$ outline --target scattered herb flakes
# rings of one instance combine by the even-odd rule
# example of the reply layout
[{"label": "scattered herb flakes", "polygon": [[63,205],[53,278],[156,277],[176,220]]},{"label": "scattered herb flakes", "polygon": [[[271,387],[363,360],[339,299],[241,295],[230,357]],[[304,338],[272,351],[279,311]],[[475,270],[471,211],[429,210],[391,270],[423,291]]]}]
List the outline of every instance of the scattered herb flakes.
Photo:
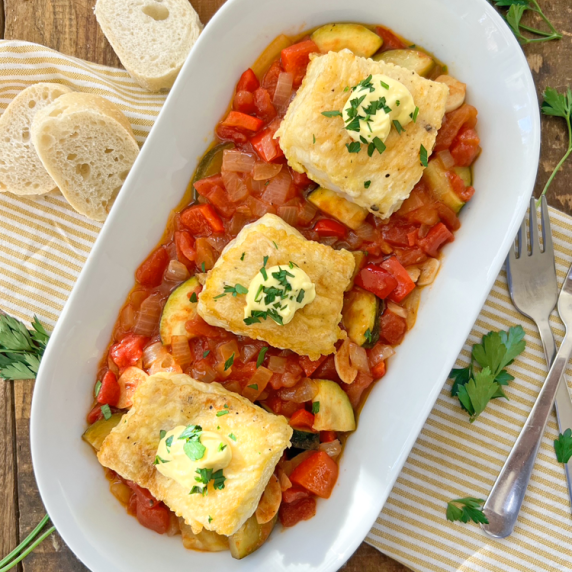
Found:
[{"label": "scattered herb flakes", "polygon": [[297,296],[296,301],[298,303],[302,303],[305,293],[304,289],[300,289],[300,290]]},{"label": "scattered herb flakes", "polygon": [[237,440],[236,436],[232,433],[231,433],[227,436],[230,438],[234,441],[236,442]]},{"label": "scattered herb flakes", "polygon": [[370,343],[372,343],[372,334],[370,329],[368,328],[364,334],[364,338],[365,337],[367,342]]},{"label": "scattered herb flakes", "polygon": [[224,477],[222,468],[212,474],[213,486],[215,490],[221,490],[225,488],[225,484],[226,477]]},{"label": "scattered herb flakes", "polygon": [[95,385],[94,392],[96,398],[97,398],[100,392],[102,386],[102,382],[99,380],[98,380]]},{"label": "scattered herb flakes", "polygon": [[201,264],[201,269],[204,274],[206,272],[205,268],[205,264],[204,260]]},{"label": "scattered herb flakes", "polygon": [[364,188],[368,189],[369,188],[371,184],[371,180],[369,180],[364,182]]},{"label": "scattered herb flakes", "polygon": [[167,432],[164,430],[160,430],[160,440],[161,440],[165,437]]},{"label": "scattered herb flakes", "polygon": [[343,91],[345,92],[349,91],[350,87],[348,86],[346,86]]},{"label": "scattered herb flakes", "polygon": [[168,451],[172,445],[172,444],[174,437],[172,434],[171,436],[166,439],[165,444]]},{"label": "scattered herb flakes", "polygon": [[399,107],[400,105],[400,100],[396,100],[396,107]]},{"label": "scattered herb flakes", "polygon": [[564,433],[560,433],[558,438],[554,442],[554,447],[556,455],[558,462],[566,464],[572,457],[572,429],[569,428],[564,431]]},{"label": "scattered herb flakes", "polygon": [[183,446],[183,449],[187,457],[192,461],[197,461],[203,458],[206,451],[206,447],[200,442],[199,438],[192,440],[187,440]]},{"label": "scattered herb flakes", "polygon": [[265,356],[268,350],[268,346],[265,346],[261,348],[257,358],[256,365],[258,369],[262,364],[265,358]]},{"label": "scattered herb flakes", "polygon": [[421,144],[420,151],[420,161],[422,165],[422,166],[427,167],[428,165],[428,154],[426,148],[422,145]]},{"label": "scattered herb flakes", "polygon": [[390,88],[388,84],[380,80],[380,83],[383,88],[389,90]]},{"label": "scattered herb flakes", "polygon": [[347,148],[349,153],[358,153],[361,149],[361,144],[358,142],[354,141],[354,142],[346,144],[346,148]]},{"label": "scattered herb flakes", "polygon": [[405,130],[402,126],[400,122],[397,120],[393,120],[393,124],[399,135],[400,134]]},{"label": "scattered herb flakes", "polygon": [[207,350],[203,352],[203,358],[205,358],[209,355],[210,351],[211,350]]},{"label": "scattered herb flakes", "polygon": [[170,460],[165,460],[161,458],[161,457],[157,455],[155,458],[153,465],[164,464],[170,462]]},{"label": "scattered herb flakes", "polygon": [[410,114],[410,118],[411,117],[413,122],[416,123],[417,118],[419,113],[419,107],[416,106],[414,112]]},{"label": "scattered herb flakes", "polygon": [[245,253],[246,252],[243,252],[240,259],[242,261],[244,261]]},{"label": "scattered herb flakes", "polygon": [[342,116],[342,113],[339,111],[334,110],[332,111],[325,111],[321,113],[324,116],[329,117]]},{"label": "scattered herb flakes", "polygon": [[[202,427],[199,425],[191,425],[193,424],[187,426],[179,436],[178,439],[182,440],[189,439],[198,439],[202,431]],[[170,442],[167,442],[167,445],[170,446]]]},{"label": "scattered herb flakes", "polygon": [[312,412],[314,415],[320,412],[320,402],[317,401],[312,403]]},{"label": "scattered herb flakes", "polygon": [[226,444],[221,442],[222,443],[219,443],[218,451],[220,452],[224,450],[227,446]]},{"label": "scattered herb flakes", "polygon": [[248,385],[247,387],[253,389],[254,391],[258,391],[258,384],[250,384],[252,385]]},{"label": "scattered herb flakes", "polygon": [[317,143],[316,142],[316,138],[314,134],[313,135],[313,144]]},{"label": "scattered herb flakes", "polygon": [[190,297],[190,302],[193,303],[197,303],[198,300],[197,295],[195,292],[193,292]]},{"label": "scattered herb flakes", "polygon": [[209,514],[208,519],[209,525],[213,520],[213,519]]},{"label": "scattered herb flakes", "polygon": [[260,272],[262,275],[264,279],[264,281],[267,281],[268,279],[268,275],[265,267],[262,267],[260,270]]},{"label": "scattered herb flakes", "polygon": [[279,248],[276,242],[274,240],[273,243],[276,249],[278,250]]},{"label": "scattered herb flakes", "polygon": [[382,140],[375,136],[372,142],[376,150],[381,154],[386,150],[386,146],[383,142]]},{"label": "scattered herb flakes", "polygon": [[112,415],[110,407],[108,404],[105,404],[101,406],[101,411],[103,415],[106,420],[110,419]]},{"label": "scattered herb flakes", "polygon": [[235,356],[234,351],[233,353],[225,362],[224,367],[224,371],[226,371],[230,368],[231,368],[234,362],[234,358]]},{"label": "scattered herb flakes", "polygon": [[216,417],[220,417],[226,415],[230,413],[228,410],[221,410],[216,413]]},{"label": "scattered herb flakes", "polygon": [[446,517],[450,522],[459,521],[466,523],[471,521],[477,524],[488,524],[489,522],[486,516],[483,512],[482,506],[485,502],[484,500],[471,497],[460,498],[447,502]]}]

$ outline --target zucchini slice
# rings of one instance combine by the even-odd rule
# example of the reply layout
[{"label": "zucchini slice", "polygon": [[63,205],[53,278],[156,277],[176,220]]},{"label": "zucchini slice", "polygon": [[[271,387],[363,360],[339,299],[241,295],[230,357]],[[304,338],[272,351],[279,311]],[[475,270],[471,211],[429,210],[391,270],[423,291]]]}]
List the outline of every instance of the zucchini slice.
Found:
[{"label": "zucchini slice", "polygon": [[457,213],[458,213],[465,204],[454,191],[447,175],[446,171],[442,166],[440,160],[431,160],[428,165],[423,174],[423,179],[437,198],[439,200],[448,206]]},{"label": "zucchini slice", "polygon": [[346,432],[355,430],[356,426],[354,411],[347,395],[337,383],[327,380],[315,380],[318,385],[318,393],[313,400],[313,409],[319,409],[315,414],[313,428],[318,431],[329,430]]},{"label": "zucchini slice", "polygon": [[293,431],[292,439],[291,437],[292,448],[307,450],[316,450],[319,448],[320,440],[319,434],[295,429]]},{"label": "zucchini slice", "polygon": [[232,557],[236,559],[242,559],[255,551],[262,546],[269,536],[272,531],[277,520],[277,515],[270,522],[260,525],[257,520],[255,515],[252,515],[236,533],[229,537],[229,546]]},{"label": "zucchini slice", "polygon": [[380,316],[383,310],[384,303],[377,296],[360,288],[356,287],[346,295],[342,312],[342,320],[350,339],[355,343],[366,348],[372,348],[379,339],[379,332]]},{"label": "zucchini slice", "polygon": [[395,50],[389,50],[376,55],[372,59],[376,61],[382,61],[387,63],[391,63],[415,72],[424,78],[429,75],[435,64],[434,60],[428,55],[421,51],[410,49],[397,49]]},{"label": "zucchini slice", "polygon": [[195,336],[185,329],[186,322],[196,316],[197,310],[196,311],[197,303],[190,300],[190,295],[197,290],[199,283],[197,277],[192,277],[173,291],[165,304],[161,318],[160,327],[160,334],[163,345],[170,345],[172,335],[183,335],[190,339]]},{"label": "zucchini slice", "polygon": [[105,439],[109,434],[113,428],[117,426],[123,416],[123,413],[115,413],[108,419],[103,418],[97,421],[88,427],[82,436],[82,439],[92,446],[97,451],[99,451]]},{"label": "zucchini slice", "polygon": [[466,187],[471,186],[472,184],[472,177],[471,168],[469,167],[454,167],[453,170],[456,174],[460,176],[464,183]]},{"label": "zucchini slice", "polygon": [[357,229],[363,223],[369,212],[364,208],[344,198],[337,193],[321,187],[319,187],[308,196],[308,200],[324,212],[335,218],[353,230]]},{"label": "zucchini slice", "polygon": [[383,42],[382,38],[364,26],[359,24],[345,23],[340,24],[330,24],[321,27],[314,31],[311,37],[323,54],[331,51],[337,52],[347,48],[357,56],[368,58],[374,54],[382,46]]}]

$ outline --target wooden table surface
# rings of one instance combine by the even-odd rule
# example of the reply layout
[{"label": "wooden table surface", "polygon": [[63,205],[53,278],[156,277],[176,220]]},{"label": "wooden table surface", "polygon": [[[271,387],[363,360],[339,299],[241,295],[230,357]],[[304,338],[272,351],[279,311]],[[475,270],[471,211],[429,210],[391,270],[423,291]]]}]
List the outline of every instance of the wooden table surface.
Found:
[{"label": "wooden table surface", "polygon": [[[0,512],[3,516],[0,525],[0,558],[17,545],[41,519],[45,513],[34,479],[29,446],[29,420],[33,381],[19,381],[0,385]],[[0,37],[32,41],[87,60],[112,66],[120,66],[119,61],[98,26],[93,13],[95,0],[0,0]],[[572,77],[572,11],[568,0],[539,0],[547,15],[565,36],[561,41],[526,46],[525,51],[536,82],[539,98],[546,85],[561,89],[570,84]],[[74,556],[58,535],[54,534],[22,562],[17,569],[27,572],[74,572],[86,569]],[[536,191],[537,195],[566,148],[567,142],[564,121],[552,118],[543,118],[543,146]],[[342,570],[346,572],[408,572],[406,568],[363,543]],[[567,184],[572,174],[572,159],[564,167],[554,182],[548,195],[550,205],[572,214],[572,188]],[[224,0],[191,0],[203,23],[207,22]]]}]

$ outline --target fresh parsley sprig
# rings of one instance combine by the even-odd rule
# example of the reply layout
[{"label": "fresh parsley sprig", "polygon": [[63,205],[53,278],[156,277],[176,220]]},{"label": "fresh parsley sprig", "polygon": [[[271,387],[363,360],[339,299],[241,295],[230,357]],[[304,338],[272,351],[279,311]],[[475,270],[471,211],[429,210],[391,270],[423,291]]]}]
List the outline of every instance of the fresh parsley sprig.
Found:
[{"label": "fresh parsley sprig", "polygon": [[544,93],[544,100],[541,107],[542,111],[545,115],[563,118],[566,122],[568,133],[568,147],[564,155],[553,171],[545,185],[545,186],[540,196],[544,195],[558,172],[566,160],[572,152],[572,126],[571,122],[572,112],[572,92],[569,86],[565,92],[560,93],[553,88],[547,87]]},{"label": "fresh parsley sprig", "polygon": [[466,497],[464,498],[451,500],[447,504],[446,514],[447,520],[452,522],[456,521],[460,521],[464,523],[471,521],[478,524],[488,524],[489,522],[486,516],[483,512],[482,507],[485,501],[483,499],[479,499],[472,497]]},{"label": "fresh parsley sprig", "polygon": [[[493,0],[497,7],[502,8],[508,8],[506,15],[506,19],[508,24],[522,45],[533,43],[537,43],[562,39],[562,34],[556,30],[554,26],[551,22],[545,15],[536,0]],[[545,23],[549,30],[547,31],[525,25],[521,20],[526,12],[531,12],[537,14]],[[534,35],[533,37],[524,35],[524,31]]]},{"label": "fresh parsley sprig", "polygon": [[559,436],[554,442],[554,447],[556,455],[558,462],[566,464],[572,457],[572,429],[568,428],[563,433],[559,434]]},{"label": "fresh parsley sprig", "polygon": [[44,352],[49,339],[49,335],[36,317],[32,323],[32,329],[28,330],[23,323],[15,318],[5,315],[0,315],[0,377],[9,380],[22,380],[35,378],[39,368],[40,360]]},{"label": "fresh parsley sprig", "polygon": [[[514,326],[507,331],[491,332],[482,337],[482,343],[473,345],[470,365],[465,368],[452,370],[449,377],[453,380],[451,395],[458,398],[463,409],[469,413],[471,424],[482,413],[491,399],[503,397],[508,399],[502,388],[515,378],[504,369],[511,364],[525,349],[524,332],[522,326]],[[481,367],[481,371],[475,370],[475,364]]]}]

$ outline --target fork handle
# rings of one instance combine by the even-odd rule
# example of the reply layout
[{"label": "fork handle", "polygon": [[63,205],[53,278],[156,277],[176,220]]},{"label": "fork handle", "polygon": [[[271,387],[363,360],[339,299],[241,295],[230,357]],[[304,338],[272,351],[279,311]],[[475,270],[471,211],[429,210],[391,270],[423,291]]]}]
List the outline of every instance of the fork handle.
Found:
[{"label": "fork handle", "polygon": [[[569,393],[565,374],[563,373],[556,395],[555,408],[559,432],[562,433],[568,428],[572,428],[572,400]],[[552,330],[547,319],[541,322],[537,322],[537,327],[539,331],[544,349],[546,360],[549,367],[552,365],[556,351],[556,346]],[[569,497],[572,505],[572,458],[564,467],[566,478]]]},{"label": "fork handle", "polygon": [[532,472],[544,430],[552,409],[562,375],[572,352],[572,335],[567,334],[562,343],[534,405],[512,450],[507,458],[499,475],[484,506],[484,512],[490,523],[481,526],[486,533],[497,538],[505,538],[513,532]]}]

